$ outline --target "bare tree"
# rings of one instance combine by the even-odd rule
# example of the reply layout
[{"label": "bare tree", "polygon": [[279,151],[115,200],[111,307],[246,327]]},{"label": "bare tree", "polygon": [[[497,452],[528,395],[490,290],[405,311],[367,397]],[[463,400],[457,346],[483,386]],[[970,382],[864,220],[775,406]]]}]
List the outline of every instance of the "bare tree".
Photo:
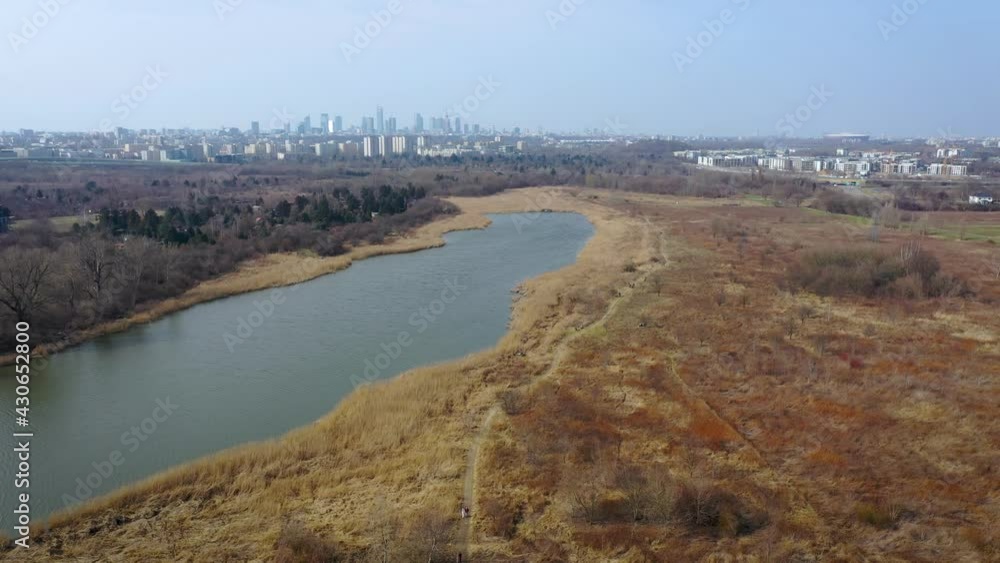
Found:
[{"label": "bare tree", "polygon": [[78,248],[78,255],[79,263],[86,277],[86,292],[93,301],[96,310],[99,316],[103,310],[104,305],[105,293],[115,271],[114,254],[114,249],[109,242],[98,236],[93,235],[82,238]]},{"label": "bare tree", "polygon": [[607,471],[599,464],[586,469],[575,476],[569,486],[571,501],[578,515],[591,524],[596,523],[601,517],[601,503],[608,491],[608,480]]},{"label": "bare tree", "polygon": [[877,243],[880,241],[881,224],[881,214],[882,210],[880,208],[876,208],[872,213],[871,220],[872,218],[871,229],[869,237],[871,241]]},{"label": "bare tree", "polygon": [[10,309],[18,320],[32,322],[34,314],[47,299],[47,286],[52,268],[49,252],[37,249],[26,250],[18,248],[5,250],[0,257],[0,303]]},{"label": "bare tree", "polygon": [[415,515],[411,530],[411,539],[414,550],[414,559],[425,560],[429,563],[433,563],[441,554],[454,537],[456,521],[452,516],[450,512],[436,506],[426,506]]},{"label": "bare tree", "polygon": [[368,554],[370,563],[390,563],[397,559],[399,524],[399,520],[395,514],[394,509],[385,498],[380,498],[373,506],[369,522],[372,541]]},{"label": "bare tree", "polygon": [[122,293],[125,300],[124,304],[127,310],[131,311],[135,306],[139,285],[146,270],[147,262],[159,245],[155,242],[147,238],[136,238],[130,240],[126,243],[122,252],[121,260],[117,261],[120,280],[122,284]]}]

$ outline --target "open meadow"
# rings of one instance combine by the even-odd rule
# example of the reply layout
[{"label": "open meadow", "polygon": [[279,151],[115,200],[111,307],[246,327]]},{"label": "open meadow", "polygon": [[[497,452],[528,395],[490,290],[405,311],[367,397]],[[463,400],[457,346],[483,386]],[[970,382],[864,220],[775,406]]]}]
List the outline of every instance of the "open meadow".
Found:
[{"label": "open meadow", "polygon": [[[596,561],[995,561],[1000,555],[998,469],[1000,367],[1000,250],[987,242],[934,237],[903,229],[882,229],[874,243],[870,226],[826,214],[735,198],[701,199],[565,188],[533,188],[482,198],[449,198],[470,219],[486,213],[548,209],[584,213],[597,230],[574,266],[528,281],[517,292],[510,330],[496,348],[453,363],[423,368],[382,384],[361,388],[321,421],[269,443],[247,445],[176,469],[54,518],[28,557],[8,550],[8,560],[83,560],[97,552],[107,561],[453,561],[459,551],[473,561],[521,562]],[[471,507],[471,519],[459,519],[461,505]]]}]

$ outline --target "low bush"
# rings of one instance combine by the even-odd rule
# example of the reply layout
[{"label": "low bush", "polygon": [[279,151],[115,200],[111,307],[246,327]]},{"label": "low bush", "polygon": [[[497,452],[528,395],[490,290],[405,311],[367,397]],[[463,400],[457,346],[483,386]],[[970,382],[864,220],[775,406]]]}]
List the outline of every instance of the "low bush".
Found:
[{"label": "low bush", "polygon": [[693,531],[707,533],[718,536],[737,536],[749,534],[767,525],[768,519],[766,514],[747,505],[730,492],[711,484],[701,483],[686,483],[679,487],[674,506],[676,519]]},{"label": "low bush", "polygon": [[880,205],[872,198],[855,196],[838,191],[827,191],[817,198],[816,205],[817,208],[834,214],[849,215],[865,217],[870,217]]},{"label": "low bush", "polygon": [[279,563],[332,563],[343,560],[338,554],[336,547],[321,538],[301,525],[293,523],[285,527],[278,539],[275,546],[276,551],[274,562]]},{"label": "low bush", "polygon": [[873,248],[834,249],[816,251],[805,255],[789,270],[788,280],[793,287],[826,296],[898,297],[910,299],[937,297],[968,296],[972,293],[965,282],[941,271],[940,263],[933,255],[918,248],[904,247],[895,256]]}]

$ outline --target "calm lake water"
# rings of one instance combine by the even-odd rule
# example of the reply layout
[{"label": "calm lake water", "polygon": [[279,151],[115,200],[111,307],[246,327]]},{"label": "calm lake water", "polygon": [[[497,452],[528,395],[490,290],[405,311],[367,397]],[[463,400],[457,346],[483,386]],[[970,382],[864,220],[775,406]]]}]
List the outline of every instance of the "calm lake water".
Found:
[{"label": "calm lake water", "polygon": [[[458,358],[494,345],[506,331],[512,304],[511,290],[525,280],[573,263],[594,230],[580,214],[497,214],[488,229],[447,234],[447,246],[406,255],[385,256],[357,262],[347,270],[283,290],[276,299],[269,290],[204,304],[120,334],[104,337],[53,356],[46,370],[31,379],[31,506],[34,523],[78,499],[99,496],[170,467],[238,444],[272,438],[314,421],[331,411],[359,380],[388,378],[415,367]],[[12,535],[16,460],[14,437],[15,382],[12,368],[0,368],[0,424],[6,445],[0,452],[5,481],[0,488],[0,523]]]}]

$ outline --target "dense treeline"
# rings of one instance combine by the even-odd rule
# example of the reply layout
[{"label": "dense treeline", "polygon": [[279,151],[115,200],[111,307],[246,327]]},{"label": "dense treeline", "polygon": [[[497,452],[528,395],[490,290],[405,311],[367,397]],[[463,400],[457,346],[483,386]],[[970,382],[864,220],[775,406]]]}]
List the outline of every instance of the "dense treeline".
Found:
[{"label": "dense treeline", "polygon": [[123,317],[166,298],[177,296],[200,282],[231,272],[243,261],[267,253],[310,249],[325,256],[336,255],[357,244],[381,242],[385,237],[427,223],[439,215],[454,212],[454,207],[412,186],[397,188],[386,185],[354,195],[350,190],[340,189],[265,206],[263,200],[242,206],[216,197],[193,199],[186,208],[171,207],[161,214],[153,210],[103,209],[94,225],[76,226],[71,232],[59,234],[43,222],[0,238],[0,340],[9,343],[16,320],[30,321],[36,341],[53,342],[104,321]]}]

